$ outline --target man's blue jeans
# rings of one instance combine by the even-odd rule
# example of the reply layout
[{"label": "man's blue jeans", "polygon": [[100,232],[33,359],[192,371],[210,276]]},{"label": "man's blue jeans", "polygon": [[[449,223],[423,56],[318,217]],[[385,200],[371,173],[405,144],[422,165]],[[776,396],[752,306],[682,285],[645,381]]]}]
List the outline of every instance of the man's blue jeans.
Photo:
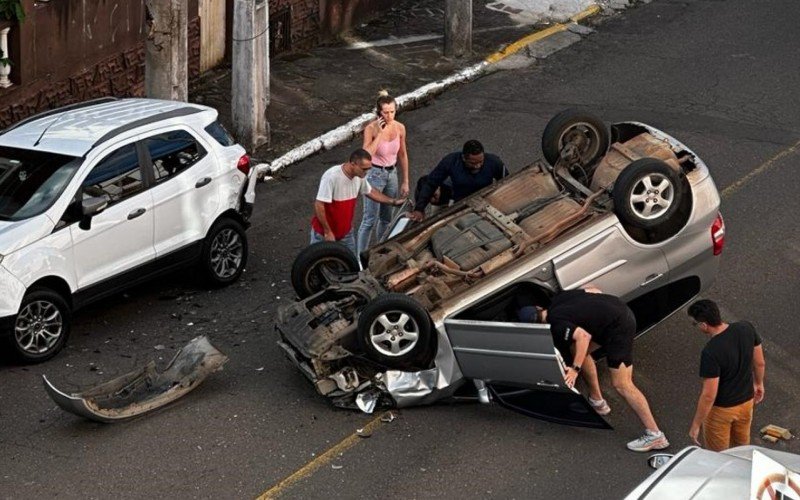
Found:
[{"label": "man's blue jeans", "polygon": [[[358,254],[356,254],[356,247],[354,235],[352,228],[343,238],[336,241],[345,246],[353,252],[358,260]],[[318,233],[312,228],[310,232],[310,244],[314,244],[316,243],[325,241],[324,236]]]},{"label": "man's blue jeans", "polygon": [[[377,241],[383,236],[392,220],[394,210],[392,206],[380,204],[364,196],[363,213],[362,221],[358,231],[358,255],[370,246],[370,238],[374,227]],[[398,179],[396,167],[389,170],[374,166],[367,175],[367,180],[372,187],[390,197],[396,198],[398,194]]]}]

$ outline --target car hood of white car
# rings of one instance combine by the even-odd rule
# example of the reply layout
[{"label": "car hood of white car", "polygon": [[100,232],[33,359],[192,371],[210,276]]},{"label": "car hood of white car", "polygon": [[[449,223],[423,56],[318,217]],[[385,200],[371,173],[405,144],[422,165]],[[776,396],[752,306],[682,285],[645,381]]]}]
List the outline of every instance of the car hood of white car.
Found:
[{"label": "car hood of white car", "polygon": [[4,221],[0,220],[0,255],[4,256],[8,255],[37,241],[51,233],[55,226],[51,219],[45,214],[42,214],[28,219],[17,221]]}]

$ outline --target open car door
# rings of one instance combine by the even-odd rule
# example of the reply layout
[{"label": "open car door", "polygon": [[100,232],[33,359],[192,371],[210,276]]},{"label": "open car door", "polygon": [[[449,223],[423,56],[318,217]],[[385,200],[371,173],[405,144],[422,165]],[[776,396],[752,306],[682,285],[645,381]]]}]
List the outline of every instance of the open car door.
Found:
[{"label": "open car door", "polygon": [[564,363],[553,343],[549,325],[541,324],[445,319],[445,328],[459,366],[465,377],[485,382],[489,387],[491,394],[500,405],[529,416],[556,423],[595,428],[611,429],[610,425],[592,409],[585,397],[574,389],[567,387],[564,381]]}]

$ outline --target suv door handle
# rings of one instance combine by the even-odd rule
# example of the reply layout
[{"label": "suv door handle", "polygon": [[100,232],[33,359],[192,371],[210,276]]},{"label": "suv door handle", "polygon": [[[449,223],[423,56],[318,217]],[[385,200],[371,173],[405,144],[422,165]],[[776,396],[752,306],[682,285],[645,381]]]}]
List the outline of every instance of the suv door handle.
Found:
[{"label": "suv door handle", "polygon": [[197,181],[195,185],[196,188],[200,188],[210,183],[212,179],[209,177],[204,177]]},{"label": "suv door handle", "polygon": [[555,388],[555,389],[560,388],[560,385],[556,383],[550,382],[545,380],[541,380],[543,381],[536,382],[536,385],[540,387]]},{"label": "suv door handle", "polygon": [[652,274],[647,277],[644,282],[643,282],[638,286],[642,287],[646,286],[663,276],[663,273],[659,273],[655,274]]},{"label": "suv door handle", "polygon": [[128,221],[138,217],[142,215],[146,212],[146,208],[139,208],[129,213],[127,217]]}]

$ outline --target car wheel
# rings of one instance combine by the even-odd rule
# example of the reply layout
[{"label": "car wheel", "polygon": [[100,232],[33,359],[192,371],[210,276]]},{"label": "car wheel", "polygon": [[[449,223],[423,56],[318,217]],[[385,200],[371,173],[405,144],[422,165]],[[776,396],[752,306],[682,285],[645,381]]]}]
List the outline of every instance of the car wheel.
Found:
[{"label": "car wheel", "polygon": [[654,158],[643,158],[633,162],[624,169],[617,178],[613,187],[612,194],[616,213],[623,223],[643,229],[653,228],[670,220],[677,211],[681,203],[682,192],[679,174],[672,168],[662,161]]},{"label": "car wheel", "polygon": [[69,306],[61,295],[47,288],[34,287],[24,296],[18,313],[15,318],[9,339],[12,344],[12,351],[19,360],[28,363],[36,363],[45,361],[53,357],[63,348],[70,333],[71,311]]},{"label": "car wheel", "polygon": [[606,152],[609,146],[609,132],[604,122],[594,115],[574,109],[567,109],[557,114],[550,120],[545,128],[542,138],[542,148],[544,156],[550,165],[555,165],[560,158],[562,149],[571,142],[577,149],[580,159],[581,165],[591,165],[601,158]]},{"label": "car wheel", "polygon": [[348,248],[339,243],[326,241],[313,244],[302,250],[294,260],[291,271],[292,285],[299,298],[303,299],[324,289],[329,285],[329,275],[333,275],[359,272],[359,266],[355,256]]},{"label": "car wheel", "polygon": [[204,241],[201,262],[201,267],[209,284],[213,286],[224,286],[235,282],[240,276],[246,266],[248,251],[248,243],[245,229],[238,221],[228,218],[224,218],[217,221],[210,229]]},{"label": "car wheel", "polygon": [[415,299],[403,294],[392,293],[378,296],[365,307],[358,319],[358,337],[361,348],[369,358],[387,367],[401,369],[419,365],[431,359],[435,348],[431,341],[432,326],[427,312]]}]

